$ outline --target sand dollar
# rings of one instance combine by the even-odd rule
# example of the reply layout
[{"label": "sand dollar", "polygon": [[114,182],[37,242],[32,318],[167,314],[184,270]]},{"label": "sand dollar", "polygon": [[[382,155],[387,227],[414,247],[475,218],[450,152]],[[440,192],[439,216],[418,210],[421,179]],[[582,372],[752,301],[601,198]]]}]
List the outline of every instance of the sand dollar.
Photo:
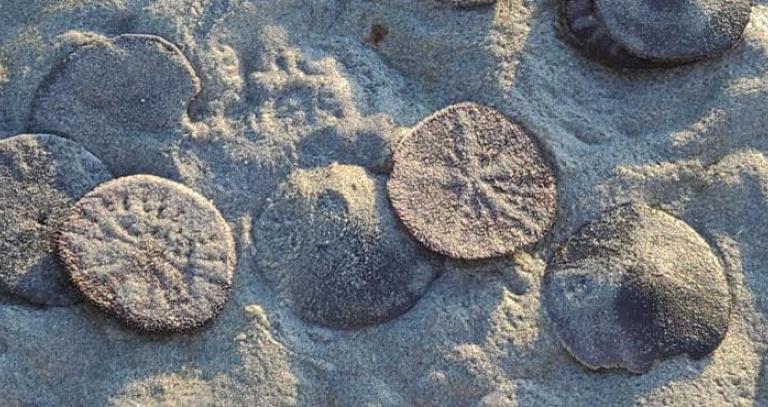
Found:
[{"label": "sand dollar", "polygon": [[295,171],[281,187],[274,199],[254,225],[254,235],[260,267],[277,288],[282,298],[305,320],[336,328],[352,328],[390,320],[411,308],[425,292],[436,275],[432,257],[413,240],[397,221],[387,200],[384,179],[370,174],[359,166],[333,165],[325,168]]},{"label": "sand dollar", "polygon": [[32,124],[33,128],[67,136],[81,143],[106,163],[118,175],[147,171],[152,166],[168,160],[162,153],[169,143],[168,134],[174,126],[178,126],[186,112],[189,103],[201,90],[200,82],[192,66],[178,48],[163,38],[151,35],[125,34],[111,40],[91,43],[80,47],[61,61],[40,86],[33,101]]},{"label": "sand dollar", "polygon": [[741,41],[743,33],[750,19],[752,2],[748,0],[560,0],[560,18],[569,37],[590,56],[609,64],[623,67],[638,68],[656,66],[669,66],[692,62],[717,55],[731,48]]},{"label": "sand dollar", "polygon": [[439,111],[419,124],[399,145],[394,156],[394,165],[388,185],[389,194],[393,207],[402,221],[416,238],[432,250],[455,258],[476,259],[507,255],[538,241],[549,229],[554,219],[556,210],[556,189],[554,173],[533,135],[495,110],[473,103],[461,103]]},{"label": "sand dollar", "polygon": [[61,266],[55,257],[55,237],[65,211],[78,199],[99,184],[110,179],[111,175],[98,159],[76,143],[53,135],[37,134],[24,134],[0,141],[0,291],[38,305],[59,306],[71,305],[79,300],[76,291],[72,289]]},{"label": "sand dollar", "polygon": [[728,327],[731,305],[728,285],[720,262],[704,239],[683,221],[643,204],[636,203],[619,207],[604,214],[597,220],[585,225],[562,245],[555,255],[545,274],[543,289],[544,304],[559,336],[571,354],[580,362],[593,369],[619,367],[638,373],[646,372],[656,359],[686,353],[695,358],[701,358],[714,350],[724,338]]},{"label": "sand dollar", "polygon": [[236,261],[234,242],[229,228],[215,207],[202,196],[182,185],[153,176],[140,175],[120,178],[102,185],[86,195],[75,204],[62,227],[59,250],[73,283],[96,306],[131,326],[148,331],[182,331],[199,327],[214,318],[223,308],[228,298]]},{"label": "sand dollar", "polygon": [[697,60],[729,49],[739,42],[750,19],[752,0],[594,0],[596,11],[615,41],[627,48],[630,53],[646,59],[669,62]]}]

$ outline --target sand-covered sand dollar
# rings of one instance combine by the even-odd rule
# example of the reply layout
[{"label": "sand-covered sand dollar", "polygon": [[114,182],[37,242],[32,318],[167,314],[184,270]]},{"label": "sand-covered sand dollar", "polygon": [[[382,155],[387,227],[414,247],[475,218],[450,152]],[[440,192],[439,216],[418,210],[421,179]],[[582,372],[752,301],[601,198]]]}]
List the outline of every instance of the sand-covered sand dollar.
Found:
[{"label": "sand-covered sand dollar", "polygon": [[633,54],[643,58],[662,61],[685,61],[694,60],[725,51],[740,41],[750,18],[752,4],[752,0],[594,0],[596,10],[615,40],[623,45]]},{"label": "sand-covered sand dollar", "polygon": [[306,170],[296,170],[282,186],[268,207],[254,225],[254,235],[260,267],[281,295],[300,317],[308,321],[336,328],[353,328],[389,320],[398,316],[413,306],[426,291],[437,273],[432,256],[415,242],[398,222],[386,198],[385,181],[382,177],[373,176],[360,166],[332,165],[328,167]]},{"label": "sand-covered sand dollar", "polygon": [[521,126],[494,109],[473,103],[461,103],[437,112],[420,123],[398,146],[393,159],[394,165],[388,185],[389,196],[397,214],[413,235],[430,249],[454,258],[477,259],[507,255],[536,242],[549,230],[556,213],[556,188],[554,172],[534,136]]},{"label": "sand-covered sand dollar", "polygon": [[708,58],[722,53],[738,44],[750,19],[752,2],[748,0],[559,0],[560,20],[572,42],[592,57],[612,65],[633,68],[676,65]]},{"label": "sand-covered sand dollar", "polygon": [[106,163],[115,174],[121,175],[147,171],[141,165],[150,166],[152,161],[168,161],[161,154],[163,144],[168,144],[168,133],[181,122],[187,111],[189,103],[201,90],[200,81],[191,64],[175,45],[157,35],[125,34],[111,39],[91,43],[81,46],[58,63],[40,86],[33,101],[31,126],[35,129],[60,134],[80,142]]},{"label": "sand-covered sand dollar", "polygon": [[99,160],[77,143],[53,135],[37,134],[24,134],[0,141],[0,292],[12,295],[37,305],[64,306],[77,302],[79,298],[69,283],[65,272],[55,257],[55,242],[57,230],[65,213],[73,203],[99,184],[111,179],[111,175]]},{"label": "sand-covered sand dollar", "polygon": [[59,245],[60,255],[74,284],[94,305],[131,326],[148,331],[182,331],[199,327],[211,320],[222,310],[229,296],[236,260],[234,242],[230,229],[215,207],[201,195],[180,184],[153,176],[137,175],[117,179],[104,184],[87,194],[74,205],[63,225]]},{"label": "sand-covered sand dollar", "polygon": [[705,240],[686,223],[664,212],[640,203],[633,203],[616,208],[604,214],[597,220],[585,225],[564,243],[556,253],[545,274],[543,289],[544,303],[558,335],[571,354],[590,369],[621,367],[638,374],[647,371],[655,360],[686,353],[695,358],[701,358],[713,351],[725,337],[728,328],[731,308],[729,289],[721,263]]},{"label": "sand-covered sand dollar", "polygon": [[[126,34],[116,37],[111,42],[95,43],[82,46],[69,55],[59,64],[38,93],[35,103],[38,108],[35,119],[39,121],[46,119],[66,119],[65,112],[71,114],[68,120],[75,121],[90,118],[105,119],[121,124],[127,129],[161,129],[177,121],[186,111],[187,104],[200,90],[200,83],[191,65],[177,47],[159,36],[135,34]],[[54,107],[64,108],[64,112],[46,111]]]}]

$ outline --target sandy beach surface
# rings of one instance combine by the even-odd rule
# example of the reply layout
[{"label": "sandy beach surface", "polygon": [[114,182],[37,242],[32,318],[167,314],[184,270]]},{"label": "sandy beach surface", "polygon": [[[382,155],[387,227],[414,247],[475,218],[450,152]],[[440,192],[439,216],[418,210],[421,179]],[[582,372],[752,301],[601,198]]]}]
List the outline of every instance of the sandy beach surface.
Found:
[{"label": "sandy beach surface", "polygon": [[[226,221],[234,238],[237,261],[229,301],[219,316],[202,329],[180,334],[148,334],[129,328],[85,302],[53,306],[33,304],[10,295],[0,295],[0,405],[7,406],[645,406],[768,406],[768,113],[768,0],[756,0],[742,43],[718,58],[676,68],[618,71],[589,60],[564,41],[556,27],[556,5],[554,0],[500,0],[492,6],[464,9],[431,0],[0,0],[0,140],[21,134],[52,133],[75,140],[103,162],[114,177],[149,173],[181,183],[210,200]],[[542,300],[542,282],[547,263],[560,243],[603,212],[628,201],[644,201],[684,221],[707,241],[722,264],[732,298],[727,336],[713,353],[696,361],[685,354],[659,360],[642,376],[617,369],[591,370],[575,360],[561,343]],[[423,119],[448,105],[471,100],[495,108],[534,133],[552,163],[557,179],[557,214],[550,232],[536,244],[505,258],[461,262],[427,252],[408,238],[383,197],[397,143]],[[298,240],[316,232],[303,197],[322,184],[333,190],[329,205],[343,203],[342,211],[377,231],[353,230],[394,255],[382,259],[414,270],[381,283],[390,288],[382,305],[339,289],[308,316],[296,311],[320,282],[317,276],[283,275],[271,269],[281,262],[312,268],[290,252],[276,252],[263,240],[280,227],[269,216],[296,223]],[[102,86],[123,80],[161,92],[159,100],[131,100],[132,95],[106,95],[96,110],[80,94],[98,95]],[[165,40],[145,43],[115,38],[125,34],[153,35]],[[366,315],[344,314],[351,306],[365,308]],[[295,244],[304,251],[320,247],[310,241]],[[120,97],[135,105],[109,105]],[[152,52],[170,55],[160,64]],[[146,56],[137,63],[130,52]]]}]

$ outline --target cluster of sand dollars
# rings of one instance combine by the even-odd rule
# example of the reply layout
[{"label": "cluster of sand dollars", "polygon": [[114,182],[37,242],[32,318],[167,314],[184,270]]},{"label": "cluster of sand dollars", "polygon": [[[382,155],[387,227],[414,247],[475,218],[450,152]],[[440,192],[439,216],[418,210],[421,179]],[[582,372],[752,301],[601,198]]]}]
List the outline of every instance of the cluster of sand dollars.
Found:
[{"label": "cluster of sand dollars", "polygon": [[[130,325],[149,331],[179,331],[197,327],[210,320],[225,304],[233,278],[235,261],[234,245],[229,228],[217,211],[206,199],[182,185],[154,176],[138,175],[113,179],[101,161],[75,142],[52,135],[27,134],[0,141],[0,177],[3,187],[0,191],[3,206],[0,210],[2,261],[0,267],[0,291],[39,305],[58,306],[76,304],[82,294],[92,303]],[[67,282],[67,276],[76,290]]]},{"label": "cluster of sand dollars", "polygon": [[[127,162],[121,151],[143,149],[151,153],[163,152],[163,134],[184,112],[201,87],[191,65],[177,48],[161,38],[145,35],[122,35],[108,42],[85,45],[66,57],[41,86],[33,104],[32,127],[38,131],[66,135],[30,134],[0,140],[0,291],[37,305],[68,306],[83,299],[129,325],[151,332],[192,330],[212,320],[224,307],[233,283],[236,255],[231,230],[216,208],[204,197],[180,184],[152,175],[123,175],[145,172],[164,175],[163,159],[151,156],[140,162]],[[550,231],[557,214],[556,170],[534,134],[490,107],[468,102],[447,107],[423,120],[396,147],[390,177],[372,174],[360,166],[336,165],[292,171],[252,226],[259,267],[282,299],[304,320],[338,329],[356,328],[393,319],[415,305],[439,273],[440,256],[469,260],[508,256],[537,244]],[[547,269],[542,290],[543,302],[564,345],[577,360],[592,368],[621,367],[637,373],[646,371],[656,359],[682,353],[701,358],[715,349],[725,336],[731,311],[729,291],[720,261],[703,238],[682,221],[640,202],[614,208],[581,228],[558,249]],[[618,0],[562,1],[563,19],[572,41],[596,59],[628,68],[680,64],[718,53],[736,44],[750,12],[739,1],[707,3],[705,15],[724,32],[694,24],[668,28],[682,40],[661,49],[652,26],[694,14],[698,1],[668,6],[652,0],[635,4],[627,15],[613,16]],[[493,3],[484,0],[448,0],[458,6],[467,7]],[[81,131],[83,121],[99,123],[100,133]],[[660,12],[642,25],[642,14]]]},{"label": "cluster of sand dollars", "polygon": [[[189,62],[175,46],[157,36],[129,34],[82,46],[63,59],[40,86],[34,100],[31,124],[36,131],[67,135],[63,138],[52,134],[24,134],[0,141],[0,254],[0,291],[33,304],[45,306],[67,306],[85,300],[125,323],[145,331],[161,332],[190,330],[209,322],[225,306],[233,280],[236,260],[234,241],[228,225],[215,207],[201,195],[180,184],[152,175],[124,175],[146,171],[165,175],[164,159],[151,155],[167,147],[163,136],[186,111],[189,102],[200,90],[200,84]],[[140,161],[124,152],[136,151],[145,156]]]},{"label": "cluster of sand dollars", "polygon": [[[559,248],[546,270],[542,293],[544,304],[562,342],[576,359],[593,369],[617,367],[640,373],[648,370],[655,359],[683,353],[699,358],[713,351],[725,337],[730,315],[730,294],[721,263],[701,236],[682,221],[637,201],[614,209],[580,229]],[[450,257],[471,260],[512,254],[539,241],[551,227],[556,215],[556,190],[554,170],[532,134],[492,109],[472,103],[464,103],[446,108],[423,121],[398,147],[388,187],[393,208],[410,232],[426,246]]]}]

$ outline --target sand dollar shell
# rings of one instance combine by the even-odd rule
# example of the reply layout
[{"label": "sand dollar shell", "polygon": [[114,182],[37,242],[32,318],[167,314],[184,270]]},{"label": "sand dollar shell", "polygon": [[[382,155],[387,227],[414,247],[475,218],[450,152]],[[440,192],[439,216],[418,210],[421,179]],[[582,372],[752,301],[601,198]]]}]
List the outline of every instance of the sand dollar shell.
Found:
[{"label": "sand dollar shell", "polygon": [[560,19],[571,42],[590,56],[607,64],[621,67],[636,68],[679,65],[715,56],[731,48],[740,42],[744,31],[750,19],[752,5],[751,0],[559,0]]},{"label": "sand dollar shell", "polygon": [[413,306],[426,291],[436,275],[433,259],[411,239],[396,219],[387,200],[384,179],[372,175],[359,166],[333,165],[323,168],[295,171],[283,186],[253,227],[260,267],[297,314],[305,320],[336,328],[353,328],[386,321],[398,316]]},{"label": "sand dollar shell", "polygon": [[549,230],[556,213],[556,189],[554,173],[533,135],[525,129],[493,109],[473,103],[463,103],[443,109],[421,122],[398,146],[393,159],[394,165],[388,185],[389,196],[396,213],[414,236],[432,250],[454,258],[477,259],[507,255],[536,242]]},{"label": "sand dollar shell", "polygon": [[39,88],[33,101],[32,128],[63,135],[79,142],[103,160],[115,174],[122,175],[146,171],[169,159],[161,154],[168,144],[165,133],[179,124],[186,112],[189,103],[201,90],[200,82],[192,66],[178,48],[163,38],[151,35],[125,34],[108,41],[91,43],[80,47],[57,65]]},{"label": "sand dollar shell", "polygon": [[645,59],[670,62],[678,61],[683,62],[695,60],[723,52],[739,42],[750,18],[752,4],[751,0],[594,0],[596,11],[615,41],[623,45],[632,54]]},{"label": "sand dollar shell", "polygon": [[552,260],[545,274],[543,289],[544,304],[559,336],[571,354],[579,361],[592,369],[620,367],[638,373],[646,372],[656,359],[686,353],[695,358],[701,358],[714,350],[724,338],[728,327],[731,307],[729,289],[721,264],[705,240],[683,221],[643,204],[636,203],[619,207],[606,213],[599,219],[584,226],[563,244]]},{"label": "sand dollar shell", "polygon": [[153,176],[139,175],[117,179],[102,185],[86,195],[75,204],[62,228],[59,246],[60,255],[76,287],[96,306],[131,326],[148,331],[182,331],[199,327],[214,318],[223,308],[229,296],[236,260],[233,238],[229,228],[215,207],[202,196],[182,185]]},{"label": "sand dollar shell", "polygon": [[4,292],[38,305],[59,306],[70,305],[78,301],[78,297],[70,285],[62,268],[55,257],[55,237],[63,216],[73,203],[99,184],[111,179],[111,175],[98,159],[76,143],[53,135],[37,134],[24,134],[0,141],[0,230],[0,292]]}]

